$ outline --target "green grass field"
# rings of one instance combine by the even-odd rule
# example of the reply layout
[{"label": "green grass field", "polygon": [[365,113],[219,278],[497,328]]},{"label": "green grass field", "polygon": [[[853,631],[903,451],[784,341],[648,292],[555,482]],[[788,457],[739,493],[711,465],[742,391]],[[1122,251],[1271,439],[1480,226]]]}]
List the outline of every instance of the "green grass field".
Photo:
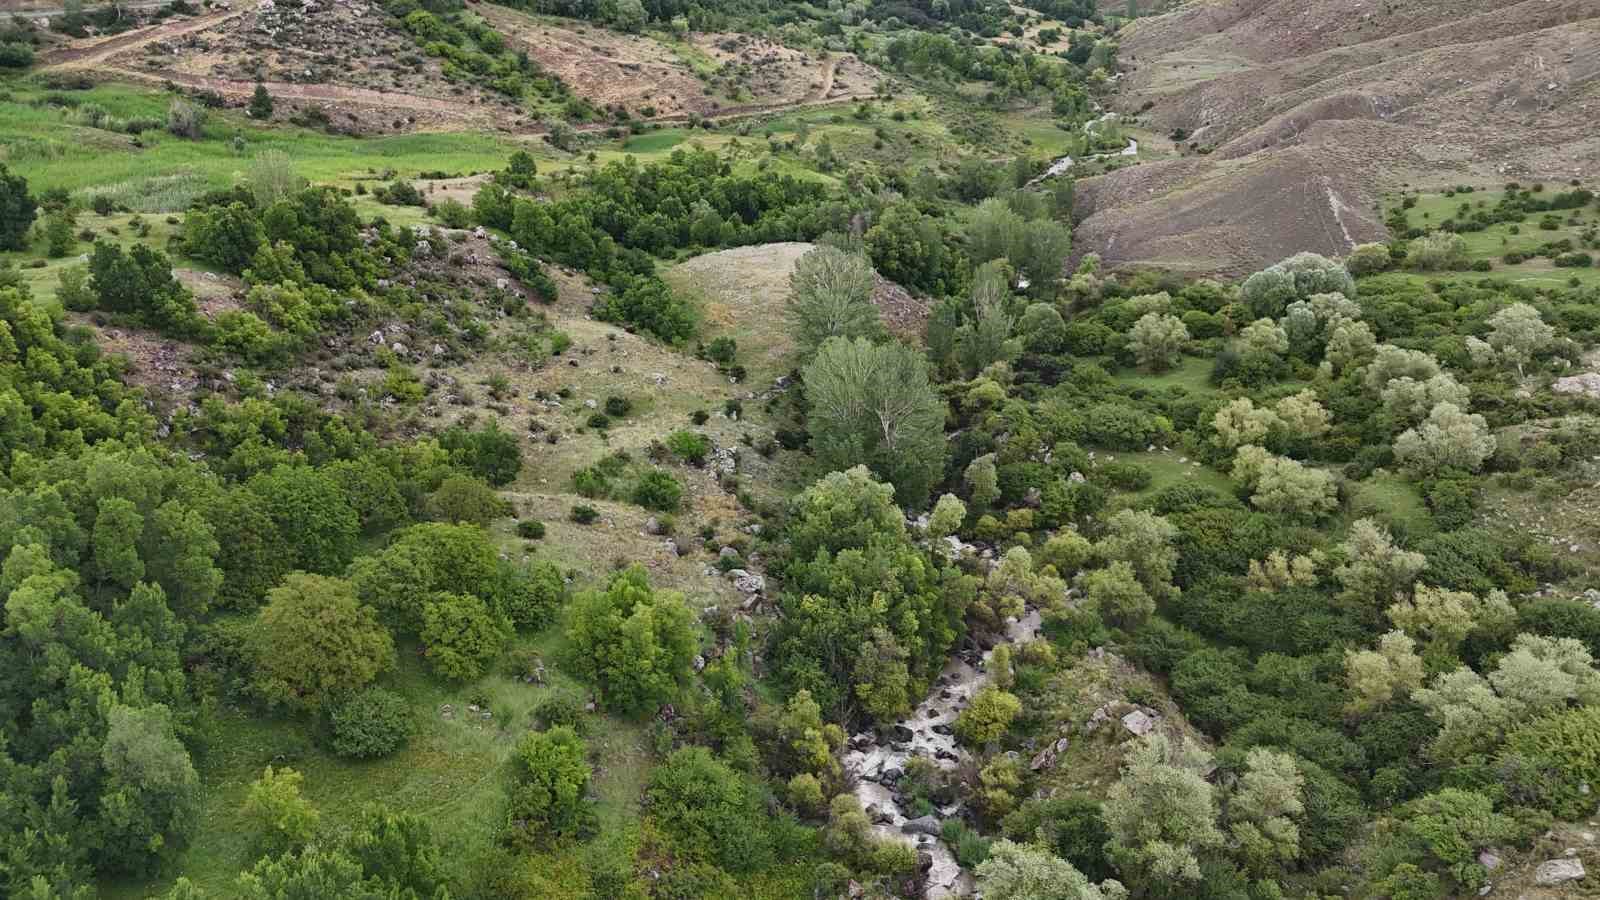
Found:
[{"label": "green grass field", "polygon": [[[1600,256],[1600,251],[1584,245],[1582,235],[1600,226],[1600,208],[1593,203],[1581,209],[1554,212],[1560,226],[1550,231],[1539,227],[1545,213],[1531,213],[1523,223],[1498,223],[1479,231],[1461,233],[1469,254],[1473,260],[1487,259],[1492,263],[1492,275],[1536,287],[1561,287],[1576,279],[1580,284],[1600,285],[1600,267],[1556,268],[1548,258],[1536,257],[1514,264],[1506,264],[1502,258],[1508,253],[1532,253],[1542,244],[1569,239],[1575,248]],[[1462,219],[1463,207],[1468,215],[1479,210],[1492,210],[1505,195],[1505,190],[1477,190],[1448,196],[1443,191],[1417,194],[1415,206],[1406,212],[1413,227],[1432,228],[1449,219]],[[1448,277],[1459,277],[1459,273],[1440,273],[1417,276],[1426,280]],[[1544,193],[1552,193],[1566,186],[1547,186]]]},{"label": "green grass field", "polygon": [[1178,387],[1195,394],[1214,394],[1216,390],[1209,381],[1214,364],[1209,360],[1185,355],[1178,365],[1164,372],[1152,373],[1140,368],[1122,370],[1113,376],[1113,380],[1118,384],[1155,391]]},{"label": "green grass field", "polygon": [[[186,175],[211,188],[225,188],[239,178],[255,155],[268,149],[288,153],[300,174],[316,182],[351,183],[356,177],[390,169],[411,177],[422,171],[473,172],[502,167],[512,151],[524,146],[538,154],[544,145],[527,144],[492,135],[465,133],[414,134],[359,138],[339,136],[283,124],[265,125],[253,122],[237,111],[212,111],[201,140],[188,140],[154,129],[138,137],[67,123],[57,109],[29,104],[51,93],[24,81],[0,84],[10,99],[0,102],[0,161],[28,179],[36,191],[59,187],[71,191]],[[64,95],[83,103],[96,103],[117,117],[163,118],[170,98],[162,93],[128,86],[105,85]]]},{"label": "green grass field", "polygon": [[[241,810],[248,787],[266,766],[290,767],[304,775],[304,794],[318,808],[325,824],[352,822],[364,803],[379,802],[425,815],[446,844],[445,864],[462,872],[491,845],[500,824],[506,762],[519,735],[534,726],[533,710],[545,699],[559,694],[580,700],[587,695],[584,686],[560,672],[557,664],[565,639],[559,626],[539,634],[519,637],[508,653],[535,652],[547,663],[545,684],[528,684],[498,672],[465,686],[450,685],[428,672],[414,644],[399,647],[399,667],[384,683],[410,700],[417,730],[406,749],[377,761],[351,761],[335,757],[319,746],[316,720],[306,717],[265,718],[233,709],[222,713],[197,764],[207,788],[194,841],[180,863],[183,874],[210,896],[223,896],[258,854]],[[642,725],[626,720],[599,715],[587,717],[587,739],[595,759],[594,793],[603,836],[630,827],[638,819],[638,801],[651,767]],[[141,883],[103,883],[103,897],[137,899],[163,889],[171,878]],[[558,869],[565,851],[557,848],[541,863]],[[468,711],[468,705],[481,705],[493,718]]]}]

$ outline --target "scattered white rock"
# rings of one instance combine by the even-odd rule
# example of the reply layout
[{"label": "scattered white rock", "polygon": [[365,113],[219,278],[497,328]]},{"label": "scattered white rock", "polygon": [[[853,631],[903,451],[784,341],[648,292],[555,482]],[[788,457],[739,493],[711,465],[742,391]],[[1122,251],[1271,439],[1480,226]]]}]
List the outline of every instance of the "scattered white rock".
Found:
[{"label": "scattered white rock", "polygon": [[1122,717],[1122,723],[1125,729],[1134,735],[1142,737],[1154,730],[1159,720],[1141,710],[1135,710]]},{"label": "scattered white rock", "polygon": [[1559,858],[1549,860],[1539,865],[1534,874],[1535,884],[1542,886],[1550,886],[1583,879],[1586,875],[1585,868],[1580,860],[1573,858]]}]

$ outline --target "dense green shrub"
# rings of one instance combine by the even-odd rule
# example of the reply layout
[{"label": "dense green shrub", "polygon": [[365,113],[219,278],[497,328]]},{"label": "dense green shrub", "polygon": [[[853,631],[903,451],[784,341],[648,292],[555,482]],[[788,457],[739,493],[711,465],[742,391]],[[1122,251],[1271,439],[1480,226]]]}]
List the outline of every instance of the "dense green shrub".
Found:
[{"label": "dense green shrub", "polygon": [[686,858],[711,863],[729,872],[746,873],[763,870],[773,859],[772,841],[767,824],[768,818],[759,790],[701,746],[678,750],[653,770],[645,795],[649,817],[671,841],[674,851]]},{"label": "dense green shrub", "polygon": [[667,447],[676,455],[685,461],[698,466],[704,463],[711,450],[711,441],[705,434],[684,430],[678,430],[669,435],[666,441]]},{"label": "dense green shrub", "polygon": [[332,708],[329,715],[332,734],[332,749],[339,755],[359,759],[380,757],[394,752],[404,746],[415,729],[414,719],[406,700],[393,692],[378,687],[368,687],[350,696]]}]

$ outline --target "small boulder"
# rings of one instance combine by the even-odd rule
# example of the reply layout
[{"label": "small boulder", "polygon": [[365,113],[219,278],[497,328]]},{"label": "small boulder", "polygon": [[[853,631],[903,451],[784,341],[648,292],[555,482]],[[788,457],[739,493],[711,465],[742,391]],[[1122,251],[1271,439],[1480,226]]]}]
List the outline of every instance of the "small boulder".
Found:
[{"label": "small boulder", "polygon": [[931,836],[938,836],[941,832],[941,823],[937,818],[931,815],[926,815],[909,820],[901,825],[901,832],[908,834],[923,834]]},{"label": "small boulder", "polygon": [[1134,735],[1142,737],[1154,730],[1158,722],[1156,718],[1140,710],[1135,710],[1122,717],[1122,723],[1125,729]]},{"label": "small boulder", "polygon": [[1542,886],[1552,886],[1582,879],[1587,875],[1583,862],[1575,858],[1557,858],[1542,863],[1535,869],[1534,878],[1536,884]]}]

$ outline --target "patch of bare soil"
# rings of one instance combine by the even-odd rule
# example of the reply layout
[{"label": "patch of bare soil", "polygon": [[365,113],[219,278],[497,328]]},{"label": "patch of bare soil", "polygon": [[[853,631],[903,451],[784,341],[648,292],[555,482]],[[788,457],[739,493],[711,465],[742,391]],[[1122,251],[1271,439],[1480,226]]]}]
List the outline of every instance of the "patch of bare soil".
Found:
[{"label": "patch of bare soil", "polygon": [[1142,114],[1154,129],[1181,134],[1187,156],[1080,181],[1078,251],[1094,251],[1113,264],[1156,264],[1195,272],[1241,274],[1302,248],[1340,256],[1358,242],[1386,237],[1376,208],[1381,195],[1405,183],[1494,183],[1512,178],[1563,181],[1600,170],[1600,137],[1591,124],[1600,116],[1600,8],[1590,0],[1420,0],[1399,5],[1358,0],[1222,0],[1189,4],[1162,16],[1139,20],[1123,35],[1121,58],[1127,70],[1117,104]]},{"label": "patch of bare soil", "polygon": [[[699,299],[708,337],[731,336],[738,342],[741,360],[758,383],[788,371],[793,346],[784,324],[790,291],[789,278],[799,258],[816,245],[803,242],[780,242],[712,252],[688,259],[667,271],[664,277],[675,288]],[[886,326],[897,338],[920,343],[929,311],[928,304],[897,284],[877,276],[873,298]]]},{"label": "patch of bare soil", "polygon": [[152,331],[115,325],[98,325],[89,314],[69,313],[66,318],[69,323],[90,328],[95,334],[96,342],[105,355],[123,357],[128,361],[123,376],[126,383],[144,388],[160,406],[167,407],[186,401],[202,386],[201,375],[193,363],[193,348],[186,343],[164,337]]},{"label": "patch of bare soil", "polygon": [[841,101],[872,94],[881,75],[851,54],[820,59],[762,38],[738,34],[695,34],[688,37],[689,48],[719,66],[714,73],[699,74],[688,59],[649,36],[625,34],[573,21],[538,19],[487,3],[476,10],[538,63],[568,84],[576,94],[603,108],[623,107],[635,115],[665,121],[682,120],[690,115],[709,116],[745,115],[802,105]]},{"label": "patch of bare soil", "polygon": [[82,41],[44,56],[46,67],[86,69],[97,75],[154,83],[169,82],[197,90],[214,91],[234,106],[246,104],[257,83],[263,83],[277,102],[276,117],[287,118],[315,109],[335,127],[353,133],[467,128],[504,129],[533,124],[510,98],[446,80],[438,60],[425,55],[374,1],[326,0],[296,8],[265,2],[241,3],[238,8],[144,28],[109,39]]},{"label": "patch of bare soil", "polygon": [[574,92],[602,108],[620,105],[639,115],[644,107],[653,107],[660,116],[710,109],[714,101],[707,95],[710,90],[681,59],[660,43],[643,36],[624,34],[575,22],[568,24],[550,24],[495,5],[480,5],[477,11],[515,46],[526,49],[532,59],[564,81]]}]

